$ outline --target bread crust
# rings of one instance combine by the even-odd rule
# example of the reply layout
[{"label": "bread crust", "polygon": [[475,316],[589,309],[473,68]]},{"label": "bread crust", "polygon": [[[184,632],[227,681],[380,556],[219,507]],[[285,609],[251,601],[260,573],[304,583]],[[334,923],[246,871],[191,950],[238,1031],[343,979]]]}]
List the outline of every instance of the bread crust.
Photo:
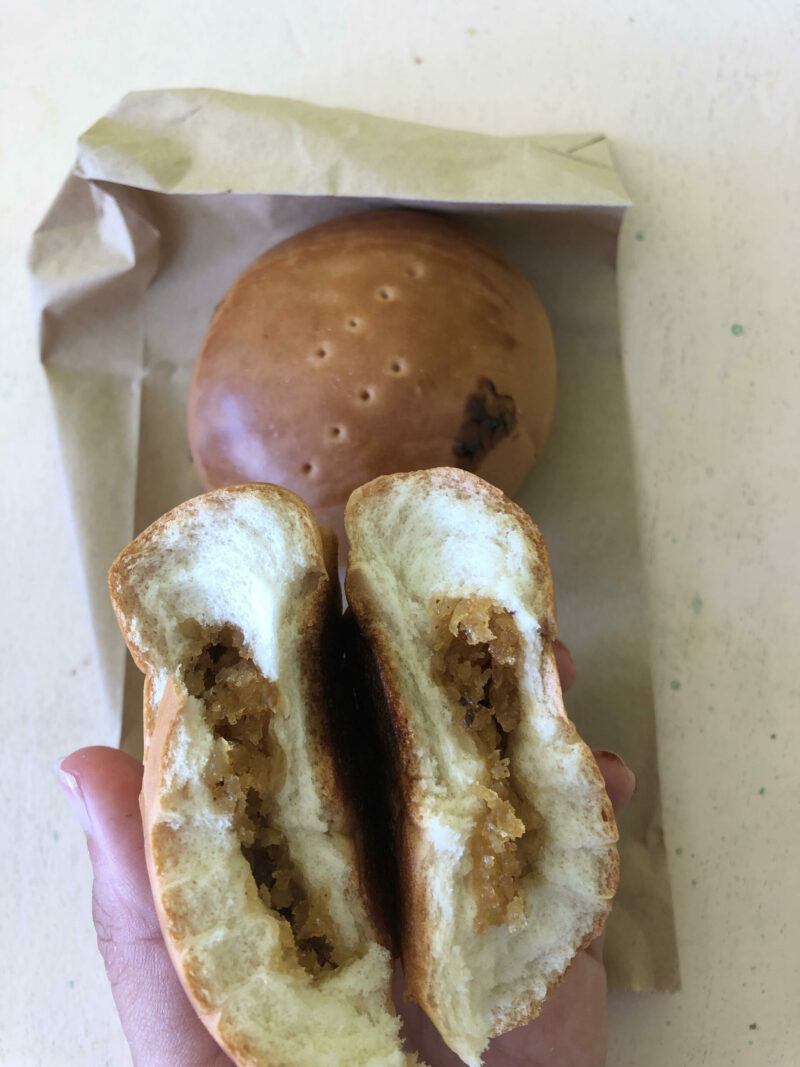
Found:
[{"label": "bread crust", "polygon": [[[170,769],[170,745],[177,722],[185,707],[189,695],[177,679],[170,679],[167,684],[157,714],[148,755],[145,761],[139,804],[143,825],[146,863],[154,902],[168,952],[178,977],[188,997],[205,1026],[230,1056],[241,1064],[241,1050],[234,1041],[232,1046],[218,1030],[218,1015],[209,1004],[200,977],[187,968],[182,951],[168,932],[182,918],[171,910],[165,902],[159,870],[167,858],[160,844],[162,840],[152,833],[160,817],[163,782]],[[269,1067],[278,1067],[277,1063]]]},{"label": "bread crust", "polygon": [[426,211],[385,210],[349,216],[311,228],[275,246],[252,263],[229,289],[214,313],[193,372],[188,409],[189,442],[199,476],[206,489],[253,478],[274,481],[301,493],[319,518],[343,537],[342,512],[350,491],[377,475],[445,464],[472,470],[514,494],[545,444],[555,405],[556,372],[552,336],[545,311],[526,277],[491,246],[458,225]]},{"label": "bread crust", "polygon": [[[391,765],[389,803],[392,812],[400,897],[398,904],[398,930],[406,982],[406,995],[424,1008],[450,1043],[437,994],[432,930],[420,917],[429,914],[431,847],[423,828],[424,789],[420,781],[420,751],[411,713],[398,682],[392,638],[384,622],[365,570],[357,565],[347,570],[345,593],[359,632],[360,670],[369,681],[372,713],[376,716],[387,762]],[[606,907],[599,906],[594,923],[578,947],[583,948],[602,932],[619,876],[615,818],[602,776],[590,750],[579,737],[565,710],[553,647],[558,631],[553,585],[544,540],[532,519],[497,488],[459,469],[438,469],[378,478],[353,494],[347,508],[347,526],[352,545],[357,548],[356,533],[361,512],[405,482],[423,487],[432,484],[490,508],[496,514],[511,518],[525,536],[535,561],[534,580],[542,597],[537,611],[543,639],[540,671],[546,708],[561,724],[565,738],[582,750],[583,767],[601,801],[601,817],[606,826],[609,845],[597,887],[607,898]],[[537,1017],[546,1000],[563,979],[563,973],[551,982],[543,999],[523,989],[511,1005],[494,1013],[489,1036],[506,1032]]]}]

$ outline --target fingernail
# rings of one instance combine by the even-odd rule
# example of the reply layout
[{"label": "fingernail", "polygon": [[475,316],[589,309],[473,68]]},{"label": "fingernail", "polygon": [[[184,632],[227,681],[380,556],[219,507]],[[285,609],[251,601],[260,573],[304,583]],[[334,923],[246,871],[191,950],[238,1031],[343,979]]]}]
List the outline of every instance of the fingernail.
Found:
[{"label": "fingernail", "polygon": [[632,795],[636,793],[638,786],[638,781],[635,772],[630,768],[619,754],[611,750],[595,750],[595,756],[604,758],[613,762],[625,770],[633,782]]},{"label": "fingernail", "polygon": [[78,779],[71,773],[63,769],[61,765],[62,761],[57,761],[54,767],[54,771],[66,795],[70,805],[84,832],[88,834],[91,828],[90,820]]},{"label": "fingernail", "polygon": [[569,648],[560,638],[555,638],[554,644],[558,646],[561,650],[567,657],[571,665],[575,668],[575,663]]},{"label": "fingernail", "polygon": [[619,754],[611,750],[599,750],[595,749],[595,756],[601,756],[619,764],[624,764],[625,762]]}]

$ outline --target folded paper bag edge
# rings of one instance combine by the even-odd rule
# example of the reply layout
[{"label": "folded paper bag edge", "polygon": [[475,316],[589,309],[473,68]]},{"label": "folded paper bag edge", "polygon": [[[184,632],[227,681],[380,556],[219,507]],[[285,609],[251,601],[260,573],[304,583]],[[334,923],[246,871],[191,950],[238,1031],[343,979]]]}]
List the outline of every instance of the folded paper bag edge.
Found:
[{"label": "folded paper bag edge", "polygon": [[590,205],[625,208],[632,202],[617,171],[605,135],[598,133],[502,136],[438,127],[274,96],[260,96],[209,89],[140,90],[128,94],[79,137],[75,173],[82,177],[171,193],[261,193],[324,196],[345,196],[462,203]]}]

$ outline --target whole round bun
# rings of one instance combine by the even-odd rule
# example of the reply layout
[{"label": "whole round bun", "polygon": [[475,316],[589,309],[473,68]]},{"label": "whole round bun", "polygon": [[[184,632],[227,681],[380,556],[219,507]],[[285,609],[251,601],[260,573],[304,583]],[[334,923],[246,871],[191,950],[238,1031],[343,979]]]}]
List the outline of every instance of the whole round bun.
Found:
[{"label": "whole round bun", "polygon": [[311,228],[273,247],[245,269],[226,294],[213,317],[195,367],[189,398],[189,442],[200,479],[206,489],[262,480],[287,486],[307,501],[319,519],[343,535],[343,508],[352,490],[380,475],[446,465],[471,470],[513,496],[541,451],[552,420],[556,385],[555,357],[549,324],[540,300],[523,274],[488,244],[435,214],[393,209],[354,215]]}]

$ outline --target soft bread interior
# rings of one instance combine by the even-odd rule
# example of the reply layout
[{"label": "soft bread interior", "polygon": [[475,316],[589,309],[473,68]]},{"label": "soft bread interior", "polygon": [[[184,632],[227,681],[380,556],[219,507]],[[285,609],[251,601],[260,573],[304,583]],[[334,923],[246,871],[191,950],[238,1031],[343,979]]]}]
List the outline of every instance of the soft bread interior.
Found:
[{"label": "soft bread interior", "polygon": [[323,541],[307,507],[289,492],[264,486],[221,490],[176,509],[130,545],[111,571],[112,598],[131,649],[150,677],[151,702],[142,804],[151,877],[166,939],[184,985],[210,1029],[238,1063],[265,1065],[405,1064],[396,1021],[388,1005],[390,958],[369,919],[358,877],[352,831],[320,722],[323,680],[319,634],[337,598],[326,570]]},{"label": "soft bread interior", "polygon": [[400,743],[397,759],[403,781],[405,818],[400,863],[405,876],[403,954],[409,992],[426,1008],[450,1047],[470,1065],[477,1065],[489,1038],[534,1016],[579,949],[601,929],[616,882],[615,822],[596,764],[565,715],[552,649],[555,626],[552,586],[543,542],[531,520],[496,490],[464,472],[444,469],[377,479],[352,495],[346,518],[351,551],[346,587],[358,624],[380,662]]}]

